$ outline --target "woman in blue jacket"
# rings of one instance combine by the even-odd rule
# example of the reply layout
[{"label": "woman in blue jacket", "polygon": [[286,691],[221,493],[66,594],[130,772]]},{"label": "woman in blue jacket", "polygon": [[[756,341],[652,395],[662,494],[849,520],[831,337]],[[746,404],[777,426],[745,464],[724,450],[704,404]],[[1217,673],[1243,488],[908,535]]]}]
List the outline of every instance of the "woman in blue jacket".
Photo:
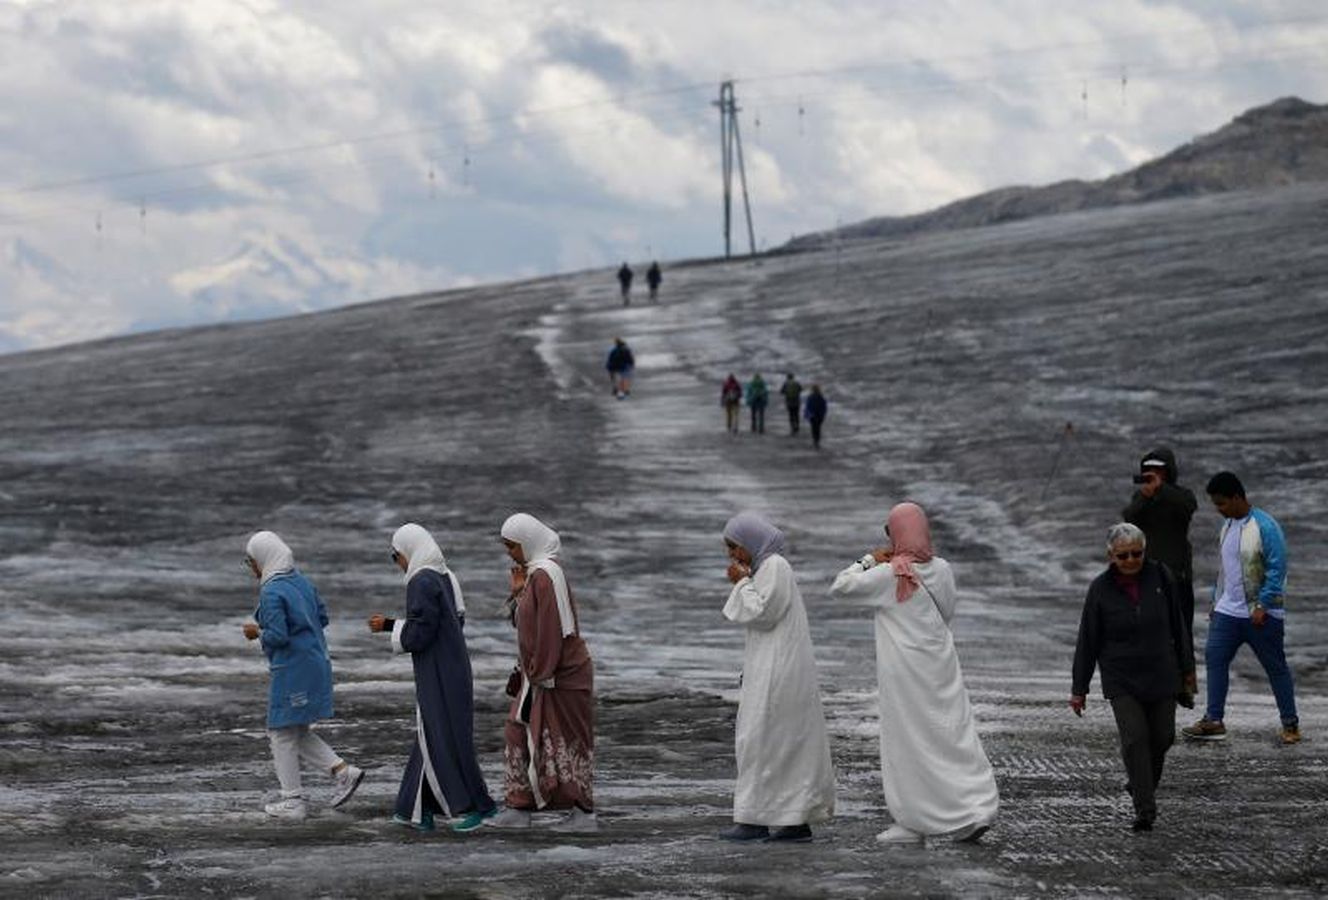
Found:
[{"label": "woman in blue jacket", "polygon": [[363,778],[362,770],[345,762],[329,745],[310,731],[310,723],[333,716],[332,671],[323,630],[328,623],[326,608],[312,583],[296,569],[291,549],[272,531],[260,531],[248,539],[245,564],[260,582],[259,602],[252,622],[242,626],[246,639],[259,640],[269,663],[270,683],[267,723],[276,772],[281,786],[281,800],[265,805],[267,814],[284,819],[303,819],[306,813],[300,773],[301,759],[329,773],[337,785],[331,806],[339,806],[351,797]]}]

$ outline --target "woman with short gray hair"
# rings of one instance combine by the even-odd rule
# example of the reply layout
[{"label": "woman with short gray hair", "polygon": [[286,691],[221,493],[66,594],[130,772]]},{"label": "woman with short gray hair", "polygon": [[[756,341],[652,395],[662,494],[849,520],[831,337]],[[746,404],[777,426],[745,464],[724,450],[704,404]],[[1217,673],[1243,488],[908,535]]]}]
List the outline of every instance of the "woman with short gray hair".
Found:
[{"label": "woman with short gray hair", "polygon": [[1189,631],[1185,626],[1173,578],[1164,565],[1144,558],[1145,536],[1138,527],[1124,522],[1113,525],[1107,535],[1107,569],[1095,578],[1088,590],[1081,618],[1073,666],[1071,709],[1081,717],[1094,670],[1101,669],[1103,695],[1111,704],[1120,738],[1122,756],[1135,811],[1133,831],[1151,831],[1156,814],[1155,791],[1162,774],[1165,754],[1174,742],[1176,704],[1192,707],[1195,688],[1195,664]]}]

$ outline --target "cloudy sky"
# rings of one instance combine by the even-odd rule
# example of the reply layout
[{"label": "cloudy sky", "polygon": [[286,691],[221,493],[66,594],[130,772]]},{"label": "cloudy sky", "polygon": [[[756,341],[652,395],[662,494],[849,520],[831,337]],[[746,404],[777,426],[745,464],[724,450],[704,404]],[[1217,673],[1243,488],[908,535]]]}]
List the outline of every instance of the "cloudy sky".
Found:
[{"label": "cloudy sky", "polygon": [[877,215],[912,213],[997,186],[1104,176],[1130,167],[1282,95],[1328,102],[1328,9],[1321,0],[1214,0],[1090,3],[1043,0],[583,0],[283,0],[0,0],[0,353],[152,328],[285,314],[398,294],[592,267],[722,252],[718,111],[711,105],[722,79],[735,79],[758,245],[774,247],[793,235]]}]

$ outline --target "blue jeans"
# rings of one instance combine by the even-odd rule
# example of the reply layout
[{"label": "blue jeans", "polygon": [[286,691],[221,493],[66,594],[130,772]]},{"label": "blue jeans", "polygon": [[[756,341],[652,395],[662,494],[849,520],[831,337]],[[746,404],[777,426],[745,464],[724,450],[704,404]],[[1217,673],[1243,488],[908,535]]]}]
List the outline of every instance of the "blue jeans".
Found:
[{"label": "blue jeans", "polygon": [[1298,726],[1298,718],[1295,706],[1293,678],[1284,654],[1284,622],[1271,616],[1266,617],[1264,625],[1256,628],[1250,620],[1214,612],[1211,618],[1205,649],[1207,680],[1207,719],[1222,722],[1229,681],[1229,667],[1241,645],[1248,643],[1266,672],[1276,700],[1283,726]]}]

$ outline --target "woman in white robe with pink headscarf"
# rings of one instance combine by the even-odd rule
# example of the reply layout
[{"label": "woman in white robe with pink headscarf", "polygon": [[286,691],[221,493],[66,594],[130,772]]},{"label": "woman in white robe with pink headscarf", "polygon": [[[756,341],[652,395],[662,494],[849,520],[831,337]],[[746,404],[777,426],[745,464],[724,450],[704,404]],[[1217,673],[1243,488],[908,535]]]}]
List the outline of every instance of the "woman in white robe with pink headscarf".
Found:
[{"label": "woman in white robe with pink headscarf", "polygon": [[862,602],[874,608],[880,712],[881,758],[885,801],[896,823],[877,837],[883,843],[918,844],[931,835],[974,842],[992,825],[1000,800],[992,769],[979,739],[949,624],[956,605],[956,587],[950,564],[933,554],[927,517],[918,505],[905,502],[892,508],[885,528],[892,546],[872,551],[839,573],[829,591],[833,597]]}]

